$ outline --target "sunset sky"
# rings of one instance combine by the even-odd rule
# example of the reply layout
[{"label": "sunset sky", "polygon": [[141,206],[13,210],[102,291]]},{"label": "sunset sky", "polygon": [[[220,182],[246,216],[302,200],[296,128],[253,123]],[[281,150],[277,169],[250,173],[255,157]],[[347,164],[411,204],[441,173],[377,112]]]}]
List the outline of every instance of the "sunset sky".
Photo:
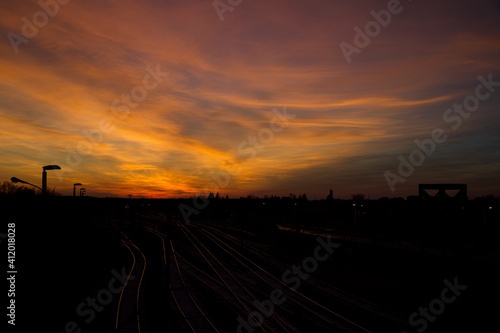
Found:
[{"label": "sunset sky", "polygon": [[[222,14],[222,22],[211,0],[119,0],[73,0],[60,5],[53,17],[43,13],[38,1],[3,1],[1,8],[0,82],[0,181],[7,181],[14,176],[41,186],[42,165],[59,164],[62,172],[49,171],[49,186],[64,194],[71,194],[73,183],[82,182],[90,196],[188,197],[207,188],[230,196],[307,194],[309,198],[323,199],[332,187],[335,197],[348,198],[354,193],[370,194],[370,198],[417,195],[419,183],[467,183],[470,198],[492,193],[500,197],[500,85],[455,129],[442,118],[446,111],[475,93],[480,76],[500,83],[500,0],[447,1],[402,0],[397,14],[391,14],[391,21],[371,38],[370,43],[346,59],[339,44],[343,42],[355,46],[355,26],[362,28],[375,18],[369,13],[387,9],[388,1],[303,0],[283,1],[245,0]],[[407,159],[416,146],[414,141],[429,139],[436,128],[442,128],[447,137],[421,165],[392,191],[384,175],[387,170],[398,175],[399,155]],[[160,71],[156,79],[149,72]],[[279,118],[285,111],[290,117]],[[483,86],[483,95],[490,91]]]}]

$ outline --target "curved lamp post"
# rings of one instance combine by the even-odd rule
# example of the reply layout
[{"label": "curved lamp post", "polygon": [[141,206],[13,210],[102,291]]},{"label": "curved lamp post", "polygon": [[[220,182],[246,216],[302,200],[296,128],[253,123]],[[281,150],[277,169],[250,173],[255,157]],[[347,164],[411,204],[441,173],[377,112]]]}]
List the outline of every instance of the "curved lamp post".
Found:
[{"label": "curved lamp post", "polygon": [[80,191],[80,196],[84,196],[86,192],[86,189],[85,188],[81,188]]},{"label": "curved lamp post", "polygon": [[46,195],[47,189],[47,175],[46,170],[60,170],[61,168],[60,166],[56,165],[48,165],[43,167],[42,178],[42,194],[45,195]]},{"label": "curved lamp post", "polygon": [[41,190],[43,189],[38,186],[22,180],[17,178],[18,177],[12,177],[11,179],[12,183],[21,183],[30,185],[39,189]]}]

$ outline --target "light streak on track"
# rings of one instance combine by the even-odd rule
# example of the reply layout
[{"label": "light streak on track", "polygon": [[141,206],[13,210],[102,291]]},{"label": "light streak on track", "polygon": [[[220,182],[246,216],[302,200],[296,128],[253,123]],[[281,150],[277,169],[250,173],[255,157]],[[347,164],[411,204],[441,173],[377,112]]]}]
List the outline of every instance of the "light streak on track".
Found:
[{"label": "light streak on track", "polygon": [[[179,295],[177,297],[170,283],[169,285],[170,292],[175,303],[181,314],[185,320],[190,329],[195,333],[200,332],[206,330],[199,328],[199,325],[195,325],[183,309],[187,305],[182,303],[178,300],[180,293],[185,293],[189,298],[191,302],[209,325],[212,330],[219,333],[219,331],[208,317],[206,313],[202,310],[198,303],[190,292],[188,287],[187,287],[181,272],[179,264],[177,260],[177,255],[173,246],[172,242],[170,240],[171,254],[172,252],[173,263],[175,263],[175,269],[178,274],[179,280],[182,284],[183,290],[176,289],[176,291]],[[152,233],[161,238],[162,242],[163,257],[165,266],[169,264],[167,260],[165,243],[165,239],[166,235],[150,228],[146,228],[146,230]]]},{"label": "light streak on track", "polygon": [[[118,304],[117,315],[116,319],[115,328],[117,332],[126,331],[130,331],[131,327],[126,325],[130,324],[129,318],[124,318],[123,312],[126,310],[121,311],[123,316],[120,316],[120,309],[126,306],[124,303],[130,304],[132,298],[135,298],[135,311],[134,309],[137,326],[137,332],[141,333],[140,300],[140,295],[141,287],[143,280],[146,268],[146,258],[141,250],[122,232],[121,233],[126,240],[122,240],[122,244],[130,251],[133,257],[133,263],[132,268],[127,278],[127,280],[122,290]],[[127,294],[126,287],[132,287],[132,283],[130,283],[130,277],[133,272],[138,268],[140,268],[136,266],[142,266],[142,269],[137,287],[137,292],[133,295]],[[134,253],[134,248],[141,254],[143,261],[143,265],[137,265],[138,261]],[[120,318],[121,320],[121,326],[120,323]],[[127,295],[124,297],[125,293]]]},{"label": "light streak on track", "polygon": [[[318,303],[310,298],[295,290],[282,281],[278,279],[272,274],[239,252],[229,245],[224,242],[208,231],[201,229],[201,231],[209,235],[213,242],[239,262],[266,283],[269,283],[247,265],[237,258],[218,243],[219,242],[223,244],[237,254],[252,264],[267,275],[293,293],[303,298],[324,310],[325,311],[345,321],[366,332],[371,332],[371,331],[335,312]],[[328,323],[333,324],[330,320],[319,314],[303,304],[302,302],[296,300],[292,297],[289,297],[292,301],[301,306]],[[214,241],[217,240],[218,242]]]}]

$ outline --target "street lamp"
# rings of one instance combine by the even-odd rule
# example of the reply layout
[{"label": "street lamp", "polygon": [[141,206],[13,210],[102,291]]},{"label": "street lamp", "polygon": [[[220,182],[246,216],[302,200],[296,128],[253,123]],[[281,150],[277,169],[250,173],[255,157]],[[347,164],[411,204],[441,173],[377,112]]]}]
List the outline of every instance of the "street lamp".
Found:
[{"label": "street lamp", "polygon": [[75,192],[76,186],[82,186],[82,184],[80,183],[76,183],[74,184],[73,193],[73,197],[75,197]]},{"label": "street lamp", "polygon": [[12,177],[11,179],[12,183],[22,183],[30,185],[39,189],[42,190],[41,188],[36,185],[30,183],[22,180],[15,177]]},{"label": "street lamp", "polygon": [[42,194],[45,195],[46,195],[47,189],[47,175],[46,170],[60,170],[61,168],[60,166],[56,165],[49,165],[43,167],[42,178]]},{"label": "street lamp", "polygon": [[81,188],[80,191],[80,196],[84,196],[85,192],[86,194],[86,189],[85,188]]}]

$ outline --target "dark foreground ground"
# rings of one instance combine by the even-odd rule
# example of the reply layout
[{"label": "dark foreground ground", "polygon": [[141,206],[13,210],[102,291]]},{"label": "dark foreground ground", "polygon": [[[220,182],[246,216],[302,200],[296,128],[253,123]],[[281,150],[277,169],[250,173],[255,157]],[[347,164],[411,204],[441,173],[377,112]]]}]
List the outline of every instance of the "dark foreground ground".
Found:
[{"label": "dark foreground ground", "polygon": [[[349,201],[214,200],[197,214],[190,215],[188,224],[179,211],[179,204],[193,205],[192,201],[71,198],[12,198],[1,198],[2,233],[7,233],[7,223],[15,223],[16,243],[15,326],[6,325],[9,331],[66,332],[246,332],[254,331],[339,332],[455,332],[460,331],[499,332],[497,319],[500,312],[500,268],[498,200],[490,199],[463,202]],[[249,324],[248,314],[259,308],[251,305],[253,298],[262,302],[276,289],[283,290],[289,299],[274,306],[274,314],[255,327]],[[319,237],[339,245],[322,261],[312,262]],[[8,321],[9,283],[3,291],[4,325]],[[3,270],[7,272],[7,238],[2,239]],[[137,277],[128,282],[129,291],[116,291],[129,273]],[[295,266],[302,266],[301,273],[283,275]],[[202,309],[194,309],[194,300]],[[200,313],[209,317],[209,325]],[[261,273],[250,261],[262,268]]]}]

